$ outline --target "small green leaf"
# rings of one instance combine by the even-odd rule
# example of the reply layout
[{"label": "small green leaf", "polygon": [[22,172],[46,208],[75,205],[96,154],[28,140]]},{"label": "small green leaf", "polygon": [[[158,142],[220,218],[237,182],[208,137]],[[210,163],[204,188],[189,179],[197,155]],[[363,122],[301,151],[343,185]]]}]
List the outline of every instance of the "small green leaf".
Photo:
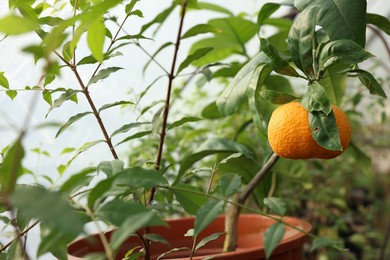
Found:
[{"label": "small green leaf", "polygon": [[241,186],[241,178],[239,175],[231,173],[232,174],[224,174],[221,178],[219,182],[219,184],[222,194],[226,197],[228,197],[232,195],[238,191]]},{"label": "small green leaf", "polygon": [[108,178],[114,175],[115,175],[123,170],[124,164],[124,162],[118,159],[110,161],[102,161],[98,166],[98,170],[100,170],[106,174]]},{"label": "small green leaf", "polygon": [[280,8],[280,4],[274,3],[265,3],[261,8],[258,14],[257,21],[257,26],[260,28],[263,24],[266,19],[267,19],[275,12]]},{"label": "small green leaf", "polygon": [[11,193],[15,188],[16,183],[18,178],[23,174],[22,162],[23,156],[24,158],[25,153],[22,142],[22,137],[20,137],[7,149],[2,163],[0,163],[0,186],[1,190],[4,194]]},{"label": "small green leaf", "polygon": [[230,10],[223,7],[219,5],[214,4],[207,2],[198,2],[198,6],[203,10],[209,10],[217,12],[231,16],[235,15],[230,11]]},{"label": "small green leaf", "polygon": [[144,235],[144,238],[150,241],[164,244],[170,246],[170,245],[169,241],[160,235],[158,234],[150,233],[148,233]]},{"label": "small green leaf", "polygon": [[264,53],[269,57],[271,61],[270,65],[274,71],[280,74],[291,76],[298,77],[300,76],[298,72],[294,69],[284,57],[282,57],[283,54],[278,51],[269,41],[263,38],[260,38],[261,48]]},{"label": "small green leaf", "polygon": [[[160,11],[156,17],[151,21],[146,24],[143,25],[141,29],[140,34],[142,34],[153,25],[156,24],[157,24],[161,25],[168,17],[176,7],[178,5],[178,1],[173,1],[171,5],[172,6],[170,6],[164,10]],[[155,32],[155,34],[158,30],[158,29]]]},{"label": "small green leaf", "polygon": [[217,232],[219,233],[215,233],[208,236],[204,238],[196,245],[195,250],[196,251],[205,245],[209,242],[217,239],[222,235],[226,234],[222,232]]},{"label": "small green leaf", "polygon": [[68,121],[63,125],[60,128],[56,134],[56,138],[65,131],[68,127],[74,123],[87,115],[93,114],[93,112],[89,111],[81,113],[80,113],[68,119]]},{"label": "small green leaf", "polygon": [[112,107],[124,105],[130,105],[128,104],[134,105],[134,103],[130,101],[119,101],[117,102],[116,102],[104,105],[100,108],[99,108],[98,112],[100,113],[105,110]]},{"label": "small green leaf", "polygon": [[331,112],[332,108],[324,88],[316,81],[309,83],[308,89],[302,98],[301,105],[309,112],[317,111],[321,111],[325,113],[327,115]]},{"label": "small green leaf", "polygon": [[177,200],[185,211],[194,216],[199,209],[207,200],[204,194],[201,194],[201,191],[196,188],[196,187],[186,184],[181,183],[173,186],[172,187],[173,192]]},{"label": "small green leaf", "polygon": [[165,252],[158,257],[157,260],[163,259],[167,259],[164,257],[169,256],[169,254],[181,251],[188,251],[188,255],[190,254],[191,250],[191,248],[187,247],[181,247],[179,248],[174,248],[166,252]]},{"label": "small green leaf", "polygon": [[75,96],[76,96],[76,94],[80,92],[79,90],[69,89],[68,89],[62,94],[61,94],[59,98],[54,101],[47,114],[46,113],[46,118],[50,112],[54,109],[60,107],[65,101],[70,100]]},{"label": "small green leaf", "polygon": [[82,169],[80,172],[72,174],[70,178],[65,181],[61,186],[60,188],[60,192],[70,195],[75,192],[79,189],[88,185],[92,179],[91,173],[95,173],[97,168],[93,167],[89,167],[91,168]]},{"label": "small green leaf", "polygon": [[4,76],[4,72],[0,72],[0,86],[5,87],[3,88],[9,89],[9,83],[6,77]]},{"label": "small green leaf", "polygon": [[92,22],[89,26],[88,30],[87,39],[88,46],[91,51],[93,56],[101,63],[102,62],[104,57],[103,53],[103,49],[104,45],[106,28],[102,19],[96,19],[96,20]]},{"label": "small green leaf", "polygon": [[327,247],[338,247],[342,246],[342,243],[339,241],[332,239],[328,238],[324,238],[316,237],[312,242],[310,249],[310,251],[313,251],[320,248]]},{"label": "small green leaf", "polygon": [[97,206],[99,202],[105,199],[110,193],[113,183],[115,179],[114,177],[110,177],[110,178],[105,179],[96,184],[89,193],[88,197],[87,202],[88,207],[92,209],[96,206]]},{"label": "small green leaf", "polygon": [[164,185],[168,185],[168,182],[164,176],[159,172],[153,169],[147,169],[139,167],[131,167],[133,168],[128,168],[121,171],[116,174],[116,178],[114,184],[118,186],[124,186],[134,188],[152,188],[158,186]]},{"label": "small green leaf", "polygon": [[312,74],[313,70],[313,61],[312,50],[313,38],[315,33],[316,19],[319,7],[314,5],[304,10],[300,13],[295,21],[292,26],[288,36],[288,47],[292,56],[292,59],[296,66],[304,72],[308,77]]},{"label": "small green leaf", "polygon": [[220,32],[220,30],[214,26],[209,24],[198,24],[191,28],[185,33],[183,34],[182,39],[183,39],[195,36],[200,34],[211,33],[216,33]]},{"label": "small green leaf", "polygon": [[125,10],[126,14],[129,14],[133,9],[137,2],[141,0],[133,0],[128,4],[126,5]]},{"label": "small green leaf", "polygon": [[87,86],[89,86],[99,81],[100,80],[104,79],[110,76],[110,74],[122,69],[124,68],[118,67],[108,67],[110,68],[103,69],[98,72],[97,75],[93,76],[88,83]]},{"label": "small green leaf", "polygon": [[370,93],[371,94],[378,95],[385,98],[387,97],[382,87],[372,74],[367,71],[360,69],[356,69],[347,71],[348,72],[348,76],[357,77],[358,77],[361,82],[366,86]]},{"label": "small green leaf", "polygon": [[133,129],[142,125],[146,125],[151,123],[148,122],[134,122],[136,123],[132,123],[124,125],[118,129],[114,131],[111,135],[112,138],[114,136],[121,133],[125,133]]},{"label": "small green leaf", "polygon": [[279,244],[283,237],[285,232],[285,224],[282,222],[278,222],[269,227],[266,231],[264,235],[264,246],[267,260],[269,258],[274,250]]},{"label": "small green leaf", "polygon": [[0,32],[5,34],[8,35],[14,35],[26,33],[28,32],[33,31],[39,28],[39,26],[36,21],[35,21],[31,19],[14,15],[13,14],[0,18]]},{"label": "small green leaf", "polygon": [[178,127],[187,123],[200,121],[204,119],[198,117],[194,117],[188,116],[190,117],[184,117],[181,119],[177,121],[176,121],[168,126],[168,129],[172,129]]},{"label": "small green leaf", "polygon": [[134,139],[136,139],[152,134],[152,131],[148,130],[149,131],[145,131],[139,132],[127,137],[115,145],[117,146],[124,143]]},{"label": "small green leaf", "polygon": [[357,64],[373,56],[373,55],[366,51],[357,43],[351,40],[335,40],[337,41],[332,41],[328,43],[322,48],[319,59],[319,65],[320,71],[324,71],[329,67],[333,65],[341,63],[350,65]]},{"label": "small green leaf", "polygon": [[15,90],[6,90],[6,95],[9,96],[13,101],[14,99],[17,95],[19,93]]},{"label": "small green leaf", "polygon": [[189,55],[187,57],[180,65],[178,69],[177,74],[178,74],[184,69],[189,66],[192,62],[201,58],[214,49],[211,47],[207,47],[205,48],[197,49],[196,51]]},{"label": "small green leaf", "polygon": [[276,104],[285,104],[297,99],[299,98],[288,93],[270,90],[266,89],[262,89],[260,92],[260,94],[264,99],[269,100],[273,103]]},{"label": "small green leaf", "polygon": [[210,200],[199,209],[196,215],[194,227],[194,236],[197,236],[210,224],[224,211],[225,202],[222,200]]},{"label": "small green leaf", "polygon": [[309,113],[309,121],[310,127],[312,134],[312,136],[317,143],[324,148],[328,150],[338,151],[342,151],[343,149],[341,145],[340,138],[335,118],[333,111],[327,115],[322,112],[313,111]]},{"label": "small green leaf", "polygon": [[269,197],[264,199],[264,204],[274,212],[272,213],[274,213],[282,217],[283,217],[286,211],[286,204],[282,199],[273,197]]}]

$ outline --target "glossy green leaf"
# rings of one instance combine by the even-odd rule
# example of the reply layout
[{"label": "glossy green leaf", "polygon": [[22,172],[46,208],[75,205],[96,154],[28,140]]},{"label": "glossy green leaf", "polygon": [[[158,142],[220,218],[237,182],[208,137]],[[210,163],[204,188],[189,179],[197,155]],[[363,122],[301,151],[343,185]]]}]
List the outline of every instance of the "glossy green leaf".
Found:
[{"label": "glossy green leaf", "polygon": [[331,112],[332,108],[324,88],[316,81],[313,82],[308,85],[308,89],[302,98],[301,103],[303,107],[305,107],[306,110],[310,112],[317,111],[321,111],[325,113],[327,115]]},{"label": "glossy green leaf", "polygon": [[315,33],[316,19],[319,7],[315,5],[309,7],[299,14],[292,26],[288,36],[288,45],[290,52],[292,56],[292,59],[296,66],[304,72],[307,77],[313,73],[313,58],[312,54],[313,42],[313,38]]},{"label": "glossy green leaf", "polygon": [[88,115],[93,114],[93,112],[89,111],[81,113],[80,113],[74,116],[70,117],[66,123],[62,125],[58,131],[57,132],[55,136],[56,138],[65,131],[68,127],[82,118]]},{"label": "glossy green leaf", "polygon": [[131,130],[140,126],[150,124],[149,122],[135,122],[133,123],[132,123],[124,125],[118,129],[114,131],[111,135],[112,138],[114,136],[121,133],[125,133]]},{"label": "glossy green leaf", "polygon": [[348,74],[344,73],[340,73],[340,71],[344,71],[350,67],[350,65],[341,64],[337,64],[327,69],[322,78],[319,82],[321,86],[323,86],[331,104],[340,105],[342,102],[345,92],[347,83],[346,79]]},{"label": "glossy green leaf", "polygon": [[266,231],[264,235],[264,246],[267,260],[269,258],[274,250],[279,244],[283,237],[285,232],[285,224],[281,222],[278,222],[269,227]]},{"label": "glossy green leaf", "polygon": [[5,34],[8,35],[16,35],[25,33],[33,31],[39,28],[39,26],[37,22],[31,19],[10,14],[1,18],[0,19],[0,32]]},{"label": "glossy green leaf", "polygon": [[19,177],[23,174],[22,161],[24,157],[25,153],[22,142],[22,138],[20,136],[8,149],[0,166],[0,185],[1,191],[7,194],[13,192],[15,188],[16,183]]},{"label": "glossy green leaf", "polygon": [[173,186],[172,185],[172,190],[177,200],[185,211],[191,215],[195,215],[198,211],[200,207],[206,203],[207,199],[206,197],[200,190],[193,186],[186,184],[180,183],[182,184],[177,184]]},{"label": "glossy green leaf", "polygon": [[108,67],[110,68],[103,69],[99,71],[96,75],[91,78],[87,85],[88,86],[89,86],[95,83],[108,77],[113,73],[124,68],[119,67]]},{"label": "glossy green leaf", "polygon": [[297,99],[298,98],[288,93],[275,91],[266,89],[262,89],[260,92],[260,94],[264,99],[269,100],[273,103],[276,104],[285,104]]},{"label": "glossy green leaf", "polygon": [[103,50],[105,38],[105,34],[106,30],[104,23],[101,19],[96,19],[95,21],[91,23],[88,29],[87,40],[88,46],[91,51],[93,56],[101,63],[102,62],[104,57],[103,54]]},{"label": "glossy green leaf", "polygon": [[390,35],[390,21],[388,18],[378,14],[368,13],[366,15],[366,23],[374,25],[387,34]]},{"label": "glossy green leaf", "polygon": [[214,49],[211,47],[205,47],[207,48],[203,48],[195,50],[192,54],[188,55],[186,59],[181,63],[177,71],[177,75],[178,74],[184,69],[189,66],[192,62],[201,58]]},{"label": "glossy green leaf", "polygon": [[132,188],[152,188],[158,186],[164,185],[168,185],[168,181],[166,179],[161,173],[156,170],[152,169],[147,169],[139,167],[133,167],[131,168],[127,168],[116,174],[116,178],[114,184],[118,186],[124,186]]},{"label": "glossy green leaf", "polygon": [[217,232],[219,233],[214,233],[204,238],[198,243],[197,244],[195,248],[195,252],[199,249],[204,246],[208,243],[219,238],[220,236],[226,234],[222,232]]},{"label": "glossy green leaf", "polygon": [[0,86],[5,87],[3,88],[9,89],[9,83],[6,77],[4,76],[4,72],[0,72]]},{"label": "glossy green leaf", "polygon": [[282,199],[274,197],[267,197],[269,198],[265,198],[263,202],[273,213],[283,217],[286,211],[286,204]]},{"label": "glossy green leaf", "polygon": [[97,169],[105,173],[107,177],[111,177],[111,176],[115,175],[123,170],[124,166],[124,162],[118,159],[110,161],[103,161],[100,163],[99,164]]},{"label": "glossy green leaf", "polygon": [[299,74],[289,63],[275,47],[271,45],[271,43],[267,40],[263,38],[260,38],[261,48],[261,49],[270,59],[270,65],[274,71],[280,74],[286,75],[289,76],[299,77],[300,75]]},{"label": "glossy green leaf", "polygon": [[76,94],[80,92],[79,90],[69,89],[68,89],[62,94],[61,94],[59,98],[55,100],[54,100],[53,104],[48,111],[47,115],[46,113],[46,118],[50,112],[54,109],[60,107],[65,101],[72,100],[72,99]]},{"label": "glossy green leaf", "polygon": [[180,167],[175,183],[177,183],[189,168],[196,162],[202,159],[207,156],[215,154],[227,154],[232,153],[241,152],[249,156],[250,156],[250,152],[247,147],[243,145],[233,141],[226,139],[212,138],[214,139],[209,139],[202,144],[195,152],[183,158]]},{"label": "glossy green leaf", "polygon": [[327,43],[322,49],[319,58],[319,67],[321,72],[325,70],[329,67],[341,63],[350,65],[357,64],[373,56],[373,55],[363,49],[360,45],[355,42],[351,40],[337,40]]},{"label": "glossy green leaf", "polygon": [[259,67],[269,65],[270,61],[268,57],[264,52],[260,52],[245,65],[237,74],[229,86],[223,92],[217,99],[217,105],[222,115],[230,115],[234,113],[238,108],[242,102],[244,98],[253,74],[256,68]]},{"label": "glossy green leaf", "polygon": [[210,224],[221,214],[222,214],[224,210],[225,202],[221,200],[210,200],[199,209],[196,215],[194,227],[194,236],[197,236]]},{"label": "glossy green leaf", "polygon": [[241,178],[240,176],[236,174],[231,173],[229,174],[225,174],[220,178],[219,182],[219,186],[223,195],[226,197],[228,197],[232,195],[238,191],[241,186]]},{"label": "glossy green leaf", "polygon": [[357,77],[358,77],[360,81],[364,84],[371,94],[377,95],[383,97],[387,97],[381,85],[375,78],[372,74],[367,71],[360,69],[356,69],[347,71],[348,72],[348,76]]},{"label": "glossy green leaf", "polygon": [[210,33],[216,33],[220,32],[220,30],[212,25],[208,24],[198,24],[189,29],[183,34],[182,39],[183,39],[196,36],[201,34]]},{"label": "glossy green leaf", "polygon": [[329,113],[329,115],[326,115],[322,112],[315,111],[310,113],[309,114],[309,123],[313,138],[319,145],[328,150],[338,151],[342,151],[343,149],[341,145],[340,138],[336,122],[335,117],[333,112]]},{"label": "glossy green leaf", "polygon": [[105,179],[96,184],[89,193],[88,197],[87,202],[88,207],[92,209],[96,206],[109,195],[110,195],[110,191],[113,185],[113,183],[115,179],[115,177],[112,177]]},{"label": "glossy green leaf", "polygon": [[349,39],[355,41],[363,47],[365,46],[366,28],[366,23],[364,18],[366,17],[366,0],[345,0],[341,1],[333,0],[295,0],[294,5],[300,10],[305,10],[313,6],[318,6],[317,24],[323,28],[329,36],[331,40]]}]

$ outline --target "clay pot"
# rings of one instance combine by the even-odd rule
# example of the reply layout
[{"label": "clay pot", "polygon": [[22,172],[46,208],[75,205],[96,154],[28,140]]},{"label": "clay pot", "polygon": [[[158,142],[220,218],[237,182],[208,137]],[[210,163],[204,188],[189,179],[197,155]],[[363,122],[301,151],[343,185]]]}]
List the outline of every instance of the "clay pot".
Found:
[{"label": "clay pot", "polygon": [[[266,229],[276,222],[272,219],[256,214],[241,214],[239,220],[239,232],[238,247],[236,251],[222,254],[222,248],[224,240],[224,234],[217,239],[208,243],[197,251],[196,256],[192,259],[203,259],[211,256],[215,259],[235,260],[240,259],[250,260],[265,259],[265,254],[263,242],[263,236]],[[174,248],[187,247],[192,247],[192,238],[183,236],[194,226],[194,218],[189,217],[178,219],[168,220],[169,227],[150,227],[150,233],[159,234],[169,241],[171,247],[161,243],[151,243],[151,259],[156,259],[162,254]],[[305,234],[290,227],[286,226],[285,236],[279,245],[274,251],[271,260],[296,260],[303,259],[303,245],[308,239]],[[88,254],[93,253],[104,252],[103,247],[97,234],[85,238],[77,240],[68,246],[68,259],[71,260],[81,259]],[[199,235],[198,242],[204,237],[215,233],[224,231],[224,216],[220,216]],[[134,236],[128,239],[121,247],[116,259],[121,259],[129,250],[143,245],[138,237]],[[307,232],[311,231],[311,225],[305,221],[299,219],[288,217],[284,217],[284,221],[301,229]],[[179,251],[167,255],[164,259],[189,259],[189,251]],[[105,233],[108,241],[113,231]]]}]

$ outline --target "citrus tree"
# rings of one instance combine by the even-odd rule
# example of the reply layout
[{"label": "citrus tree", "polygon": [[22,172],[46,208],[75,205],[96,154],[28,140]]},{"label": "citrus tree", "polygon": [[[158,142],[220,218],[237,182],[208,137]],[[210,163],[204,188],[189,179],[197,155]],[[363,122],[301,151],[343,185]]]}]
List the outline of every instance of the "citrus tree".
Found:
[{"label": "citrus tree", "polygon": [[[332,158],[347,150],[359,151],[356,147],[349,148],[352,125],[342,110],[348,77],[358,78],[371,94],[386,97],[385,92],[373,74],[357,65],[373,55],[365,50],[366,29],[368,24],[389,33],[390,23],[385,17],[368,13],[364,0],[322,1],[296,0],[283,3],[265,3],[254,14],[236,14],[217,4],[193,0],[167,1],[167,8],[142,24],[136,33],[128,33],[128,20],[144,18],[143,10],[137,7],[144,1],[100,1],[76,0],[35,1],[10,0],[10,13],[0,19],[0,31],[8,37],[26,33],[36,34],[39,42],[28,44],[23,50],[43,66],[39,83],[18,91],[7,79],[7,71],[0,73],[0,84],[11,99],[16,99],[21,91],[37,93],[31,108],[40,100],[48,105],[46,117],[65,107],[67,103],[85,101],[87,108],[69,115],[57,128],[54,134],[58,139],[83,120],[92,117],[99,137],[76,148],[63,147],[62,153],[71,156],[66,162],[58,166],[59,180],[55,181],[51,175],[45,176],[49,183],[36,182],[30,185],[20,184],[24,174],[39,175],[22,162],[27,152],[24,141],[31,128],[29,116],[15,140],[3,149],[0,170],[1,211],[7,213],[2,220],[11,227],[15,236],[0,250],[11,258],[28,258],[24,240],[27,233],[39,223],[41,239],[38,250],[38,257],[48,252],[59,258],[66,258],[66,245],[85,232],[85,225],[89,223],[96,225],[105,247],[104,258],[113,259],[120,245],[126,237],[144,226],[164,225],[164,217],[184,214],[195,215],[194,241],[200,232],[228,207],[226,251],[234,250],[236,238],[233,234],[241,208],[277,219],[277,223],[267,231],[264,238],[267,256],[271,255],[283,236],[285,225],[282,218],[293,201],[276,196],[280,178],[275,173],[291,174],[292,170],[306,168],[305,162],[287,159]],[[140,71],[146,72],[152,64],[160,69],[161,76],[153,75],[153,80],[144,84],[143,92],[108,103],[98,104],[94,98],[95,86],[105,84],[125,70],[114,62],[123,55],[132,59],[132,54],[125,51],[134,46],[149,58]],[[67,176],[61,174],[69,170],[83,152],[104,149],[105,159],[91,166],[86,164]],[[151,52],[145,46],[156,37],[173,14],[177,16],[175,39],[164,39]],[[108,125],[109,117],[117,117],[118,107],[126,108],[133,105],[136,118],[130,122],[125,120],[116,127]],[[328,245],[342,252],[347,252],[337,240],[313,234],[312,252]],[[216,15],[209,20],[185,29],[186,16],[206,10]],[[136,250],[128,254],[135,259],[140,256],[149,257],[148,246],[150,242],[167,242],[162,238],[137,233],[144,243],[145,250]],[[105,239],[99,221],[119,228],[109,242]],[[69,88],[56,85],[62,75],[73,76]],[[188,55],[180,56],[180,46],[190,41]],[[144,104],[140,101],[156,92],[159,99]],[[262,31],[268,25],[276,32],[269,36]],[[117,150],[125,145],[128,149],[123,157]],[[169,51],[170,62],[166,66],[164,53]],[[277,11],[288,11],[285,17],[276,16]],[[251,197],[254,207],[244,206]],[[248,47],[254,43],[257,49],[252,53]],[[161,100],[161,84],[166,87]],[[191,95],[186,95],[186,89],[192,89]],[[269,212],[281,216],[275,218]]]}]

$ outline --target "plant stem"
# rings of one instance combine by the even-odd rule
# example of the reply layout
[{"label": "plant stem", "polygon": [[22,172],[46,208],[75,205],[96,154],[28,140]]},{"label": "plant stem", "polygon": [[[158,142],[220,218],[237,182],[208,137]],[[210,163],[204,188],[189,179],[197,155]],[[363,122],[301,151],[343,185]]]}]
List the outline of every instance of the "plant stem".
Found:
[{"label": "plant stem", "polygon": [[2,252],[8,248],[8,247],[12,245],[14,241],[18,239],[22,236],[29,232],[31,230],[37,225],[40,223],[40,220],[38,220],[24,230],[22,231],[10,241],[6,244],[4,245],[0,248],[0,252]]},{"label": "plant stem", "polygon": [[225,221],[225,232],[226,234],[223,252],[230,252],[235,250],[237,246],[238,232],[238,221],[239,215],[241,211],[241,206],[237,205],[244,205],[247,199],[252,193],[255,188],[263,179],[280,157],[274,152],[260,170],[248,184],[242,192],[237,194],[233,197],[233,201],[237,203],[230,205],[227,211]]},{"label": "plant stem", "polygon": [[[157,157],[155,165],[155,170],[160,170],[161,166],[162,156],[164,144],[167,128],[167,124],[169,112],[171,95],[173,85],[173,81],[175,77],[175,71],[179,48],[180,47],[181,37],[184,21],[185,14],[186,12],[187,0],[183,0],[181,8],[181,14],[179,26],[175,46],[171,68],[168,77],[169,78],[167,91],[166,94],[165,104],[161,129]],[[150,205],[154,198],[154,194],[157,188],[152,188],[148,203]]]}]

